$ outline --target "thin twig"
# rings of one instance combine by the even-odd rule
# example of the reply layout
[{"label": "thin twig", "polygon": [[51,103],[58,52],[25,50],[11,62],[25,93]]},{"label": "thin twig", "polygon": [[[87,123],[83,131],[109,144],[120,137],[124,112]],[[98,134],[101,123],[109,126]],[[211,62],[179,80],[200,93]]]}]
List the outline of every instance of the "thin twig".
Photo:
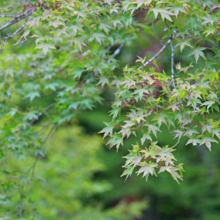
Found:
[{"label": "thin twig", "polygon": [[[32,124],[40,118],[40,115],[41,117],[44,113],[45,112],[46,112],[55,106],[56,103],[55,102],[53,103],[42,111],[41,113],[40,111],[36,118],[32,119],[29,123],[31,125]],[[24,129],[25,128],[21,127],[20,128],[12,132],[14,134],[15,134]]]},{"label": "thin twig", "polygon": [[160,50],[157,54],[156,54],[150,59],[137,69],[140,70],[144,67],[146,66],[159,56],[164,50],[168,45],[168,44],[172,42],[172,39],[176,36],[172,34],[169,39]]},{"label": "thin twig", "polygon": [[[112,56],[115,57],[119,54],[125,43],[126,42],[122,42],[119,47],[115,50]],[[110,63],[111,61],[111,59],[108,59],[107,63]]]},{"label": "thin twig", "polygon": [[92,51],[90,50],[85,51],[83,54],[82,53],[79,57],[78,55],[78,59],[79,59],[85,56]]},{"label": "thin twig", "polygon": [[20,208],[20,209],[19,213],[21,218],[23,215],[23,210],[25,205],[30,192],[31,187],[35,173],[35,169],[37,160],[38,158],[36,154],[34,163],[32,167],[32,172],[31,177],[29,183],[28,189],[24,200]]},{"label": "thin twig", "polygon": [[1,31],[6,28],[7,28],[12,25],[29,16],[33,13],[29,10],[30,11],[25,12],[27,13],[20,14],[14,17],[14,19],[9,22],[1,27],[0,26],[0,31]]},{"label": "thin twig", "polygon": [[171,49],[171,77],[174,89],[176,89],[175,80],[174,75],[175,77],[174,68],[174,51],[172,39],[170,43]]},{"label": "thin twig", "polygon": [[15,15],[0,15],[1,18],[9,17],[14,18],[17,16]]},{"label": "thin twig", "polygon": [[181,138],[179,138],[176,144],[169,148],[175,148],[179,143]]},{"label": "thin twig", "polygon": [[31,19],[31,18],[20,27],[12,34],[7,37],[3,38],[5,39],[0,42],[1,44],[0,54],[3,50],[3,43],[9,39],[13,37],[21,31],[28,23]]},{"label": "thin twig", "polygon": [[107,47],[107,50],[109,50],[118,43],[118,40],[115,41],[115,42]]}]

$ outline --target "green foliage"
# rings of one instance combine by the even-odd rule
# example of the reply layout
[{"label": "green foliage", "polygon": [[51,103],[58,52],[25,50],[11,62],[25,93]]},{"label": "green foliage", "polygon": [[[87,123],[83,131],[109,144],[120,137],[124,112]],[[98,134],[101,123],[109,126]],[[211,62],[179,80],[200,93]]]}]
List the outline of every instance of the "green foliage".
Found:
[{"label": "green foliage", "polygon": [[[124,176],[131,176],[134,170],[148,179],[149,174],[154,175],[167,171],[177,182],[182,179],[182,164],[175,164],[173,152],[183,138],[186,138],[186,145],[205,146],[210,150],[214,144],[219,142],[219,120],[212,117],[212,112],[219,112],[219,84],[219,22],[220,18],[218,1],[174,0],[155,1],[151,0],[119,1],[108,0],[86,1],[71,0],[53,1],[12,1],[7,5],[3,2],[0,9],[1,15],[1,48],[0,79],[1,118],[0,122],[1,152],[1,161],[4,166],[9,157],[27,161],[31,154],[35,158],[33,168],[35,170],[36,161],[46,156],[45,144],[52,136],[57,127],[72,120],[77,115],[87,109],[92,110],[96,104],[102,102],[101,91],[104,86],[115,87],[115,96],[110,113],[111,119],[101,131],[108,140],[107,144],[119,150],[127,138],[134,138],[133,147],[126,157]],[[162,46],[152,57],[136,54],[138,58],[125,65],[121,65],[116,58],[123,48],[131,47],[140,39],[141,31],[161,38]],[[4,189],[7,200],[13,190],[31,185],[33,178],[27,179],[24,174],[17,174],[16,181],[8,181],[8,188]],[[173,135],[177,142],[173,146],[166,142],[164,147],[156,142],[164,124]],[[168,49],[169,55],[163,56],[170,67],[163,70],[156,61]],[[20,217],[23,216],[27,198],[21,196]],[[137,19],[137,15],[144,12],[146,17],[143,24]],[[179,63],[175,63],[177,50],[179,46],[181,54]],[[35,123],[43,117],[48,118],[41,123]],[[8,173],[18,172],[14,170],[9,172],[3,169],[7,178]],[[43,101],[46,96],[49,100],[46,106]],[[6,44],[23,45],[17,48]],[[26,179],[23,184],[19,181],[20,177]]]},{"label": "green foliage", "polygon": [[[51,141],[47,153],[47,157],[43,159],[38,159],[37,166],[35,170],[34,180],[29,201],[24,212],[26,219],[42,219],[42,215],[46,219],[57,219],[55,218],[69,219],[73,217],[78,220],[89,219],[93,220],[100,219],[128,220],[141,215],[141,211],[147,204],[143,201],[133,202],[129,204],[125,201],[121,201],[117,206],[103,210],[103,205],[97,199],[102,193],[109,193],[114,189],[111,184],[106,181],[98,181],[94,179],[95,173],[102,172],[107,168],[101,161],[98,155],[101,150],[102,141],[100,137],[96,136],[87,136],[83,135],[83,130],[76,126],[72,127],[62,128],[56,132],[56,136]],[[4,219],[19,219],[19,208],[20,198],[13,196],[16,192],[18,185],[13,187],[7,186],[11,181],[5,182],[3,188],[5,192],[10,189],[11,198],[6,194],[1,196],[1,211],[6,214]],[[21,184],[25,184],[28,179],[24,176],[27,172],[27,164],[31,165],[33,162],[33,157],[28,157],[20,162],[16,160],[9,161],[5,167],[5,170],[16,170],[15,176],[7,174],[9,178],[13,179],[20,173],[24,175],[21,179]],[[25,193],[21,185],[20,190],[20,195],[24,197]]]}]

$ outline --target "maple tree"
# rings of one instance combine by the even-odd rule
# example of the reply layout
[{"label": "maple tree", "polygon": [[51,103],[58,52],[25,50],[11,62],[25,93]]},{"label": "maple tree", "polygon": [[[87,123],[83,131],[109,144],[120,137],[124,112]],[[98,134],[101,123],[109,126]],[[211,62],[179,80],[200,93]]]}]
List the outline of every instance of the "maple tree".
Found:
[{"label": "maple tree", "polygon": [[[219,112],[219,82],[219,50],[220,30],[219,25],[220,15],[219,11],[220,5],[218,1],[176,0],[128,0],[124,1],[104,0],[88,0],[84,1],[72,0],[53,1],[49,0],[12,1],[9,5],[7,1],[2,2],[0,10],[1,25],[0,29],[1,59],[0,67],[1,81],[1,161],[5,161],[7,151],[21,159],[30,154],[35,156],[35,163],[46,155],[45,143],[51,138],[57,127],[68,121],[84,110],[94,108],[96,103],[102,103],[101,87],[108,86],[115,88],[115,97],[110,113],[111,121],[105,123],[106,127],[101,131],[109,146],[118,149],[123,144],[124,140],[132,135],[141,135],[127,156],[122,176],[130,177],[135,172],[142,175],[147,179],[151,175],[167,172],[178,182],[182,179],[183,164],[176,164],[174,153],[183,137],[187,137],[186,145],[191,144],[195,146],[205,145],[210,151],[213,143],[218,143],[220,137],[219,120],[213,117],[212,112]],[[157,23],[160,22],[161,47],[153,56],[137,54],[135,62],[121,66],[116,57],[125,47],[133,44],[138,38],[141,32],[152,34]],[[157,135],[164,124],[173,135],[177,143],[173,146],[159,146]],[[168,71],[160,71],[156,60],[163,55],[164,51],[169,51],[168,63],[170,67]],[[45,97],[51,97],[49,105],[40,107],[37,103]],[[28,107],[24,109],[16,104],[20,99],[27,103]],[[140,22],[135,17],[145,12],[146,17],[144,22]],[[22,218],[26,198],[20,207],[19,214]],[[182,58],[178,63],[175,59],[175,53],[182,53]],[[20,49],[15,53],[10,53],[16,45],[21,45]],[[44,116],[46,118],[39,126],[34,124]],[[34,176],[35,164],[32,170]],[[31,177],[29,187],[33,179]]]}]

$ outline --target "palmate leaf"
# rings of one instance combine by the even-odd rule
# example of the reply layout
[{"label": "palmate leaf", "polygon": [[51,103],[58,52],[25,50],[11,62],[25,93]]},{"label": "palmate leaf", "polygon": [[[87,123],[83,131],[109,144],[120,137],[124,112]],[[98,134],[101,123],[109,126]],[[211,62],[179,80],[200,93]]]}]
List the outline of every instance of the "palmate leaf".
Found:
[{"label": "palmate leaf", "polygon": [[189,40],[185,40],[185,41],[179,43],[175,45],[175,47],[180,46],[180,50],[182,53],[182,49],[183,50],[185,46],[191,47],[192,49],[192,46],[189,42]]},{"label": "palmate leaf", "polygon": [[135,0],[132,2],[137,4],[137,8],[142,7],[140,6],[145,6],[149,5],[152,1],[153,0]]},{"label": "palmate leaf", "polygon": [[219,143],[213,138],[209,137],[206,137],[202,139],[200,145],[205,144],[210,151],[211,151],[211,142]]},{"label": "palmate leaf", "polygon": [[212,132],[213,136],[216,135],[220,140],[220,130],[214,130]]},{"label": "palmate leaf", "polygon": [[104,122],[107,127],[103,128],[99,133],[104,133],[103,138],[104,138],[108,135],[112,136],[114,127],[114,123],[112,122],[109,123],[105,122]]},{"label": "palmate leaf", "polygon": [[143,177],[150,174],[153,175],[157,176],[155,171],[155,167],[159,166],[158,165],[153,163],[149,164],[145,163],[142,163],[140,164],[141,168],[136,172],[139,176],[140,173],[144,173],[143,174],[142,178]]},{"label": "palmate leaf", "polygon": [[165,167],[165,170],[169,172],[172,176],[174,180],[176,180],[178,184],[179,184],[179,183],[178,179],[182,180],[182,178],[178,172],[176,172],[181,170],[178,168],[176,168],[172,166],[167,166],[169,167]]},{"label": "palmate leaf", "polygon": [[161,131],[157,126],[150,124],[148,126],[148,133],[152,132],[157,138],[157,131],[160,131],[161,133]]},{"label": "palmate leaf", "polygon": [[165,20],[163,19],[167,19],[172,22],[172,20],[170,16],[170,15],[174,15],[172,12],[165,9],[159,9],[155,8],[150,10],[151,11],[154,13],[155,17],[155,20],[158,16],[158,14],[160,14],[162,19]]},{"label": "palmate leaf", "polygon": [[141,139],[142,146],[146,140],[147,139],[151,141],[152,141],[152,139],[150,135],[148,134],[144,134],[142,138]]},{"label": "palmate leaf", "polygon": [[28,113],[27,113],[24,118],[26,120],[38,119],[39,115],[38,117],[39,112],[35,111],[33,111]]},{"label": "palmate leaf", "polygon": [[115,119],[121,111],[121,109],[119,108],[113,107],[111,111],[110,110],[110,115],[111,115],[113,119]]},{"label": "palmate leaf", "polygon": [[109,84],[109,79],[105,77],[100,77],[100,79],[98,83],[97,84],[97,85],[101,84],[102,88],[105,84]]},{"label": "palmate leaf", "polygon": [[125,167],[130,166],[128,165],[133,165],[133,167],[137,166],[140,162],[142,158],[141,156],[133,156],[132,154],[124,157],[125,159],[126,157]]},{"label": "palmate leaf", "polygon": [[124,170],[121,176],[122,178],[122,176],[126,176],[126,179],[130,176],[132,175],[134,167],[132,166],[130,166]]},{"label": "palmate leaf", "polygon": [[188,55],[189,56],[190,56],[194,55],[196,62],[197,64],[197,62],[199,58],[199,57],[203,57],[205,60],[206,58],[203,52],[202,51],[206,48],[199,47],[197,48],[193,51],[193,52]]},{"label": "palmate leaf", "polygon": [[108,25],[103,23],[100,23],[99,28],[99,29],[103,29],[107,35],[109,33],[109,29],[112,28]]},{"label": "palmate leaf", "polygon": [[123,136],[120,134],[113,134],[111,138],[109,140],[107,144],[111,145],[110,146],[111,149],[114,145],[116,148],[118,152],[118,150],[120,145],[123,145]]},{"label": "palmate leaf", "polygon": [[181,12],[186,13],[185,9],[182,7],[174,7],[170,10],[172,11],[173,11],[173,12],[177,19],[178,14]]},{"label": "palmate leaf", "polygon": [[217,30],[215,27],[208,27],[204,32],[206,35],[206,37],[210,35],[215,33]]},{"label": "palmate leaf", "polygon": [[199,139],[194,138],[190,138],[186,144],[187,145],[191,143],[195,146],[196,146],[201,143],[201,140]]},{"label": "palmate leaf", "polygon": [[36,98],[39,97],[40,97],[40,93],[36,91],[33,91],[31,92],[24,97],[25,98],[29,98],[31,102],[32,101]]},{"label": "palmate leaf", "polygon": [[44,55],[46,55],[49,49],[55,49],[55,46],[53,44],[47,43],[42,43],[38,45],[37,44],[36,48],[43,49]]},{"label": "palmate leaf", "polygon": [[135,95],[136,93],[138,98],[137,99],[139,98],[141,101],[143,97],[143,95],[149,94],[149,90],[145,89],[136,89],[136,91],[134,93]]},{"label": "palmate leaf", "polygon": [[215,101],[207,101],[205,102],[201,105],[206,105],[207,107],[207,111],[214,103],[215,105]]}]

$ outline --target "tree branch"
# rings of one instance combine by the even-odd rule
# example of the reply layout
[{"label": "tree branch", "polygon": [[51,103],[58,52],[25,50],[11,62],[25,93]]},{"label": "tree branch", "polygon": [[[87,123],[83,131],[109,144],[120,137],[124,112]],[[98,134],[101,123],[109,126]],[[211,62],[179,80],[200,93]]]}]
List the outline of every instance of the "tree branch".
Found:
[{"label": "tree branch", "polygon": [[161,54],[168,45],[172,40],[174,37],[173,33],[170,37],[170,38],[164,45],[157,54],[156,54],[150,59],[141,66],[137,69],[140,70],[144,67],[148,65],[150,63]]},{"label": "tree branch", "polygon": [[33,180],[35,172],[36,163],[38,158],[36,154],[34,163],[32,167],[32,172],[31,177],[29,183],[28,189],[24,200],[20,208],[20,212],[19,210],[18,215],[19,213],[21,218],[23,215],[23,210],[25,205],[30,192],[31,187]]},{"label": "tree branch", "polygon": [[15,15],[0,15],[1,18],[9,18],[7,17],[15,18],[17,16]]},{"label": "tree branch", "polygon": [[[0,42],[1,46],[0,53],[2,53],[3,49],[3,43],[5,42],[9,39],[13,37],[17,34],[20,32],[18,31],[21,31],[28,23],[31,19],[31,18],[27,21],[20,27],[12,34],[7,37],[3,38],[5,39]],[[27,18],[29,15],[28,14],[24,17],[22,18]],[[13,25],[15,23],[14,21]],[[30,12],[29,14],[31,14]]]},{"label": "tree branch", "polygon": [[[38,113],[37,118],[32,119],[29,123],[31,125],[32,124],[40,118],[40,115],[41,117],[44,113],[45,112],[46,112],[54,107],[56,103],[55,102],[53,103],[42,111],[43,112],[39,112],[39,115]],[[20,127],[20,128],[12,132],[14,134],[18,133],[19,131],[23,130],[23,127]]]},{"label": "tree branch", "polygon": [[[1,27],[0,26],[0,31],[5,30],[3,29],[7,28],[12,25],[16,23],[25,18],[26,18],[32,14],[32,13],[30,10],[25,13],[21,14],[20,14],[14,17],[14,19],[9,22]],[[5,16],[6,18],[6,15],[0,15],[0,17],[4,17]]]},{"label": "tree branch", "polygon": [[[119,54],[125,43],[126,42],[122,42],[118,48],[114,51],[113,56],[114,57],[115,57]],[[111,59],[108,59],[107,63],[110,63],[111,61]]]},{"label": "tree branch", "polygon": [[175,30],[173,30],[173,34],[171,35],[169,39],[163,46],[157,54],[156,54],[150,59],[137,69],[140,70],[144,67],[146,66],[159,56],[164,50],[168,45],[168,44],[172,43],[172,40],[176,37],[177,31]]},{"label": "tree branch", "polygon": [[174,68],[174,51],[172,39],[170,43],[171,47],[171,76],[174,89],[176,88],[175,83],[175,82],[174,75],[175,77]]}]

